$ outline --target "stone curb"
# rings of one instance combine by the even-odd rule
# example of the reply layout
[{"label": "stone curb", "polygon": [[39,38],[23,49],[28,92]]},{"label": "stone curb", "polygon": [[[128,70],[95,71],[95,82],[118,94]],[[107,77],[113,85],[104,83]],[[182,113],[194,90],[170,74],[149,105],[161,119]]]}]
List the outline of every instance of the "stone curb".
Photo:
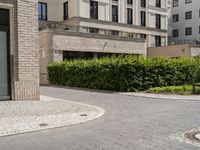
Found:
[{"label": "stone curb", "polygon": [[195,96],[191,96],[177,95],[158,94],[144,93],[139,93],[135,92],[137,93],[131,92],[126,92],[128,93],[122,92],[124,93],[118,93],[116,94],[123,95],[131,96],[140,97],[152,98],[157,99],[163,99],[178,100],[187,100],[196,101],[200,101],[200,95],[198,96],[199,95]]},{"label": "stone curb", "polygon": [[[99,107],[94,106],[77,102],[74,102],[62,99],[54,98],[45,96],[41,96],[41,101],[47,101],[45,102],[52,101],[62,101],[63,103],[67,103],[76,104],[82,107],[87,107],[93,110],[91,111],[80,111],[67,114],[54,114],[52,115],[51,113],[43,116],[28,116],[30,115],[24,116],[16,116],[12,118],[12,115],[9,119],[9,117],[5,117],[4,122],[5,123],[9,122],[10,119],[14,120],[12,123],[7,126],[4,126],[4,128],[0,127],[0,137],[18,135],[18,134],[22,134],[39,131],[52,129],[61,127],[70,126],[88,121],[90,121],[98,118],[104,115],[105,114],[105,110]],[[38,124],[41,120],[45,120],[48,124],[48,126],[40,126],[39,128]],[[81,117],[80,113],[83,114],[87,114],[89,115]]]}]

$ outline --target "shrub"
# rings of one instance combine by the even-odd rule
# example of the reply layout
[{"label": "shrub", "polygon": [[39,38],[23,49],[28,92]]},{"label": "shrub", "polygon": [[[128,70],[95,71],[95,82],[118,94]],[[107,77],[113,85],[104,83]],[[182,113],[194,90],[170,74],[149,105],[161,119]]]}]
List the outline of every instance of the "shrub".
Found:
[{"label": "shrub", "polygon": [[[185,85],[181,86],[171,86],[163,87],[149,88],[151,89],[147,91],[150,93],[163,93],[176,94],[187,95],[192,94],[193,90],[193,89],[192,85]],[[200,91],[200,89],[198,86],[197,90]]]},{"label": "shrub", "polygon": [[123,56],[119,57],[105,58],[100,59],[88,60],[76,60],[66,61],[58,63],[53,63],[48,66],[48,70],[49,80],[52,84],[68,86],[82,87],[87,88],[107,90],[118,91],[139,91],[146,90],[152,87],[160,87],[174,85],[179,85],[190,84],[194,82],[200,82],[199,74],[200,72],[200,59],[188,58],[173,59],[167,58],[156,58],[148,59],[140,57],[141,58],[137,58],[133,56]]}]

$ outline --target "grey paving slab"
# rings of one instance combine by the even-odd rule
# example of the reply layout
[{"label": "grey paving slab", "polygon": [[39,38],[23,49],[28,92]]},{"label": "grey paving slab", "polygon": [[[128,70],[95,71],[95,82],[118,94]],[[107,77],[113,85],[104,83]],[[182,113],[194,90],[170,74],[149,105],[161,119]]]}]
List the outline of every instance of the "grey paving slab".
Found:
[{"label": "grey paving slab", "polygon": [[98,119],[80,124],[66,127],[20,135],[0,138],[0,150],[68,150],[199,150],[199,147],[172,139],[169,136],[178,133],[182,133],[186,131],[189,131],[200,126],[200,101],[155,99],[151,98],[138,97],[123,95],[118,95],[110,93],[105,93],[86,91],[71,89],[67,89],[51,87],[41,87],[41,92],[43,95],[75,101],[97,106],[103,108],[106,112],[104,116]]}]

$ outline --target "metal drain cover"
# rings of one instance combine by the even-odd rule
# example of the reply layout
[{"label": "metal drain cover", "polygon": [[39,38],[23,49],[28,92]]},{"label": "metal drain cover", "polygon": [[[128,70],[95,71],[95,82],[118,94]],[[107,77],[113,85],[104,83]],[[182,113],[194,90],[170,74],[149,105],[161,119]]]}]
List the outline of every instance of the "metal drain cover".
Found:
[{"label": "metal drain cover", "polygon": [[85,117],[89,115],[86,114],[80,114],[81,117],[84,117],[85,115]]},{"label": "metal drain cover", "polygon": [[41,127],[48,126],[48,124],[46,123],[42,123],[38,125]]},{"label": "metal drain cover", "polygon": [[185,137],[190,140],[194,142],[200,142],[200,131],[196,132],[189,132],[185,134]]}]

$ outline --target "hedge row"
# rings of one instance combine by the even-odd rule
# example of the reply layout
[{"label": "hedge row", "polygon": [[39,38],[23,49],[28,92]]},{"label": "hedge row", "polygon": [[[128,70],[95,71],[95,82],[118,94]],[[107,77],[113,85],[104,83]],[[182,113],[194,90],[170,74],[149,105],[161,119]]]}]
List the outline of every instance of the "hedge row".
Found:
[{"label": "hedge row", "polygon": [[194,82],[200,82],[200,58],[182,58],[178,59],[162,58],[154,58],[150,59],[142,58],[137,58],[133,56],[122,56],[120,57],[106,58],[91,60],[79,60],[67,61],[59,63],[53,63],[48,66],[49,81],[53,84],[65,86],[71,86],[88,88],[95,89],[107,90],[118,91],[139,91],[146,90],[152,87],[159,87],[175,85],[179,85],[190,84]]}]

